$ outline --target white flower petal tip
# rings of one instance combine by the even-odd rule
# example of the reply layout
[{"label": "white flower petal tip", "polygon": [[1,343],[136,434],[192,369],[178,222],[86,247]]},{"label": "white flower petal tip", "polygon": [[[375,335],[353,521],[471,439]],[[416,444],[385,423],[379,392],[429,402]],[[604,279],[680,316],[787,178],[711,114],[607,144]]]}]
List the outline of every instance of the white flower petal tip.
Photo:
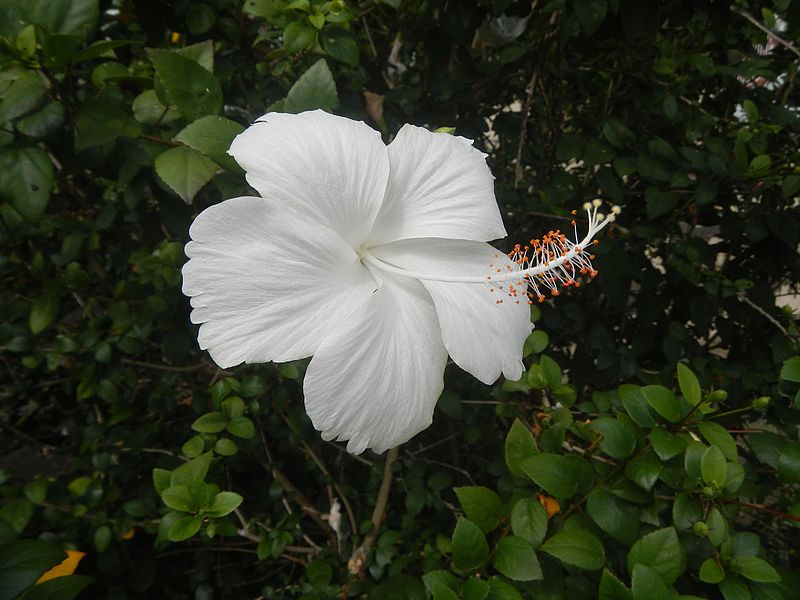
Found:
[{"label": "white flower petal tip", "polygon": [[230,150],[261,197],[233,198],[204,210],[191,226],[182,290],[191,299],[191,322],[199,324],[198,343],[224,368],[247,362],[289,361],[312,356],[304,381],[305,406],[313,424],[325,439],[347,441],[347,450],[357,454],[369,448],[379,453],[405,442],[431,424],[435,404],[443,388],[443,374],[448,352],[456,363],[487,385],[502,376],[515,381],[523,375],[522,349],[531,328],[529,306],[540,286],[573,285],[576,270],[593,268],[586,248],[593,236],[617,216],[617,208],[602,218],[595,204],[589,204],[589,233],[578,243],[552,232],[537,243],[545,256],[529,256],[518,246],[508,256],[484,242],[506,235],[493,193],[493,179],[484,155],[465,139],[405,125],[388,148],[368,125],[315,110],[297,115],[267,113],[235,139]]}]

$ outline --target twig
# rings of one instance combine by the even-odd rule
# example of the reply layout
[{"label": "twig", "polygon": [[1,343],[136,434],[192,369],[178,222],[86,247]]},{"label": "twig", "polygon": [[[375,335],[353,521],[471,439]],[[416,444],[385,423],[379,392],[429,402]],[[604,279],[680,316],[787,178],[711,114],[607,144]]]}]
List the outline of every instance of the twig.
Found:
[{"label": "twig", "polygon": [[534,71],[526,89],[527,94],[523,109],[523,120],[521,125],[516,156],[514,183],[514,189],[517,189],[523,178],[523,171],[522,156],[527,134],[527,129],[534,92],[539,74],[538,65]]},{"label": "twig", "polygon": [[752,24],[767,35],[799,57],[800,57],[800,52],[793,44],[779,36],[756,20],[753,16],[743,9],[737,8],[733,8],[733,11],[746,19]]},{"label": "twig", "polygon": [[796,522],[800,522],[800,516],[791,515],[765,506],[764,505],[749,503],[737,500],[729,499],[722,499],[724,503],[738,506],[767,513],[789,520]]},{"label": "twig", "polygon": [[152,363],[125,358],[122,358],[121,361],[123,364],[173,372],[189,372],[199,370],[207,366],[206,362],[193,365],[183,366],[175,366]]},{"label": "twig", "polygon": [[371,518],[372,528],[365,536],[361,544],[353,553],[348,563],[348,571],[354,575],[361,575],[366,565],[366,552],[375,542],[386,510],[393,477],[392,467],[398,456],[398,447],[394,447],[388,451],[384,464],[383,475],[376,502]]},{"label": "twig", "polygon": [[782,325],[778,320],[773,317],[763,309],[753,302],[742,293],[738,293],[736,296],[738,300],[748,305],[762,315],[784,334],[787,338],[792,339],[791,334]]}]

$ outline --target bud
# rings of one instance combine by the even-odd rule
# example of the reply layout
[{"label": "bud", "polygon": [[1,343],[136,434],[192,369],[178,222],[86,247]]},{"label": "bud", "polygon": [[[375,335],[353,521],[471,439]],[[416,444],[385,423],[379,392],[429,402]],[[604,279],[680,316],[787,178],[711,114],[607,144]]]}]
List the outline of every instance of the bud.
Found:
[{"label": "bud", "polygon": [[753,401],[751,406],[755,410],[764,410],[768,407],[771,402],[771,397],[767,396],[762,396]]},{"label": "bud", "polygon": [[728,393],[724,390],[718,389],[720,390],[714,390],[708,393],[707,400],[711,402],[718,402],[720,403],[725,401],[728,397]]},{"label": "bud", "polygon": [[702,490],[703,495],[709,498],[712,498],[716,496],[716,492],[712,487],[708,486],[704,486]]},{"label": "bud", "polygon": [[699,521],[695,522],[692,529],[695,534],[701,537],[706,537],[709,532],[709,527],[705,522]]}]

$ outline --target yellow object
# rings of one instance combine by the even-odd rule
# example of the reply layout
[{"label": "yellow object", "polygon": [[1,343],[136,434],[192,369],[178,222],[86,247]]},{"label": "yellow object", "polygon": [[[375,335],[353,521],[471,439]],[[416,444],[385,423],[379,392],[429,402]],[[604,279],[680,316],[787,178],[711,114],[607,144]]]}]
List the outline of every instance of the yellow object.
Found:
[{"label": "yellow object", "polygon": [[545,508],[548,519],[560,511],[560,505],[556,499],[552,497],[542,494],[538,496],[539,503]]},{"label": "yellow object", "polygon": [[135,530],[134,528],[130,528],[130,529],[121,534],[120,538],[123,540],[129,540],[133,538],[135,534]]},{"label": "yellow object", "polygon": [[178,32],[172,32],[170,38],[171,43],[173,44],[177,44],[179,43],[181,38],[181,34]]},{"label": "yellow object", "polygon": [[44,573],[36,582],[36,585],[52,579],[73,574],[82,558],[86,555],[84,552],[72,550],[66,550],[67,558],[60,563]]}]

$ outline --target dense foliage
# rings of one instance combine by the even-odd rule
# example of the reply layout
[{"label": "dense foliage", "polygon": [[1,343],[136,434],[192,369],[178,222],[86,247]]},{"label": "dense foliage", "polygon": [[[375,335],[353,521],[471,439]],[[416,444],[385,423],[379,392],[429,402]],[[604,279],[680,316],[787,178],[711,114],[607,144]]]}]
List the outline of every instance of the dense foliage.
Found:
[{"label": "dense foliage", "polygon": [[[359,2],[335,0],[4,0],[0,5],[0,326],[0,598],[221,598],[648,599],[683,597],[770,600],[794,598],[800,586],[794,530],[800,520],[800,333],[797,309],[800,229],[800,91],[795,87],[800,38],[800,1],[639,0],[392,0]],[[306,362],[219,369],[198,350],[179,278],[190,219],[204,207],[249,191],[241,170],[225,152],[234,136],[266,110],[296,112],[318,107],[371,123],[388,141],[403,123],[454,128],[488,153],[511,244],[568,223],[572,209],[597,196],[625,208],[596,251],[599,278],[531,309],[537,327],[527,343],[524,379],[485,387],[451,365],[432,427],[389,456],[349,456],[340,444],[322,442],[303,412],[301,382]],[[33,586],[39,576],[64,558],[63,548],[85,552],[76,572]]]}]

